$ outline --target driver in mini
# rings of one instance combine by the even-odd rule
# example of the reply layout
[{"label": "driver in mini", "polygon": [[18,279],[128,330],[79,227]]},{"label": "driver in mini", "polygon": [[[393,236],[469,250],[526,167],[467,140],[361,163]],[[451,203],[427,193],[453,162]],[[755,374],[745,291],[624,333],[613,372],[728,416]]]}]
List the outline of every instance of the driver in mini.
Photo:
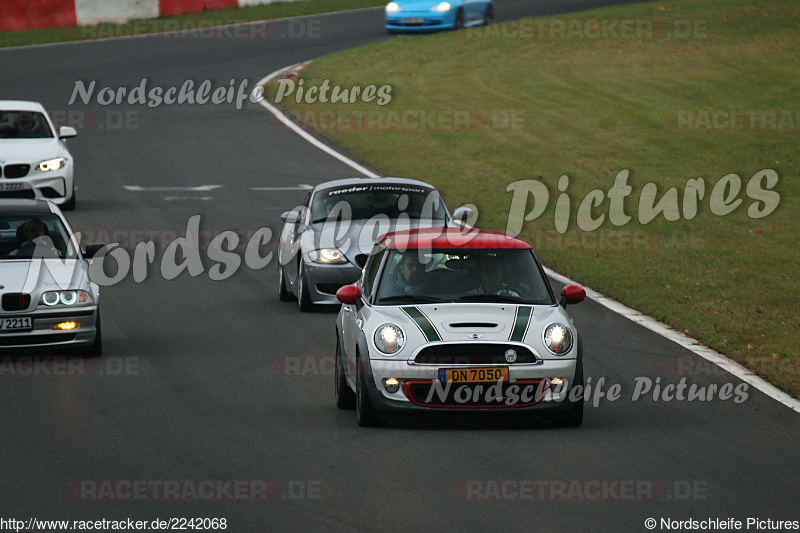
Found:
[{"label": "driver in mini", "polygon": [[520,294],[511,286],[504,281],[504,272],[502,266],[497,260],[493,260],[489,257],[482,257],[479,262],[478,267],[478,276],[480,283],[473,293],[479,295],[494,295],[515,297],[519,298]]}]

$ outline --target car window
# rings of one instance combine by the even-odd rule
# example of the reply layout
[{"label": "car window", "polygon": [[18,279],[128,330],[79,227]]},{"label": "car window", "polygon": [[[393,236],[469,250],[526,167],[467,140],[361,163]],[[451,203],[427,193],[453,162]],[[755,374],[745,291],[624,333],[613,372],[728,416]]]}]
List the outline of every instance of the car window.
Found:
[{"label": "car window", "polygon": [[383,259],[386,254],[386,250],[384,249],[377,253],[370,256],[364,268],[364,271],[362,285],[362,291],[367,299],[371,293],[374,283],[376,277]]},{"label": "car window", "polygon": [[316,192],[311,208],[312,222],[325,222],[331,215],[343,220],[367,220],[377,215],[385,215],[392,219],[397,219],[402,213],[413,220],[425,219],[443,223],[446,217],[446,209],[437,191],[428,187],[400,184],[364,184],[324,189]]},{"label": "car window", "polygon": [[7,139],[46,138],[53,138],[54,134],[45,116],[41,112],[25,111],[0,111],[0,138]]},{"label": "car window", "polygon": [[392,251],[387,260],[376,293],[376,304],[392,304],[436,302],[480,302],[538,304],[549,305],[554,303],[552,292],[539,264],[531,250],[476,249],[464,250],[453,249],[420,251],[416,249],[410,249],[404,252]]},{"label": "car window", "polygon": [[6,215],[0,214],[0,260],[8,260],[29,259],[33,257],[56,257],[73,259],[77,257],[64,225],[58,217],[52,214],[22,214]]}]

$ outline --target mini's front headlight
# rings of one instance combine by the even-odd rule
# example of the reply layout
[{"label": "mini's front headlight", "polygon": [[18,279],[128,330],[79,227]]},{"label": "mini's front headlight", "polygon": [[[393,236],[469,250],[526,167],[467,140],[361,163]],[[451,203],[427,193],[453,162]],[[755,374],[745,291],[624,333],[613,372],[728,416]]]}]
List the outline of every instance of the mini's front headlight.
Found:
[{"label": "mini's front headlight", "polygon": [[572,332],[565,326],[558,323],[552,323],[544,331],[543,337],[545,346],[553,353],[556,355],[564,355],[569,352],[572,346]]},{"label": "mini's front headlight", "polygon": [[41,299],[41,303],[51,307],[60,304],[68,306],[87,304],[92,303],[92,299],[88,292],[81,290],[68,290],[66,291],[49,291],[44,293]]},{"label": "mini's front headlight", "polygon": [[449,2],[443,1],[438,4],[432,8],[431,7],[432,11],[443,13],[448,11],[451,9],[451,5]]},{"label": "mini's front headlight", "polygon": [[40,171],[44,172],[60,170],[62,168],[66,166],[66,158],[58,158],[56,159],[47,160],[41,162],[38,167]]},{"label": "mini's front headlight", "polygon": [[400,6],[395,2],[391,2],[386,5],[385,9],[386,13],[392,13],[400,11]]},{"label": "mini's front headlight", "polygon": [[401,350],[405,343],[404,331],[399,326],[392,324],[383,324],[376,329],[374,336],[374,342],[379,351],[388,355],[392,355]]},{"label": "mini's front headlight", "polygon": [[325,264],[340,264],[347,263],[347,260],[344,254],[339,250],[335,248],[323,248],[321,249],[312,251],[309,255],[313,262]]}]

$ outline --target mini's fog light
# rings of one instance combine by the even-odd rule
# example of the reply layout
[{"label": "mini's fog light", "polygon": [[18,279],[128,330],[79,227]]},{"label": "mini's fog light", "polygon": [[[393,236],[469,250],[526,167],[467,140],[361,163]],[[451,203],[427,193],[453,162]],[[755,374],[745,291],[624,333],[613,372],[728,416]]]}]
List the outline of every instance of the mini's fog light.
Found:
[{"label": "mini's fog light", "polygon": [[555,386],[559,386],[563,384],[563,378],[559,377],[554,377],[550,379],[550,385]]},{"label": "mini's fog light", "polygon": [[396,378],[391,377],[384,379],[384,386],[385,390],[389,393],[394,393],[398,391],[400,387],[400,381]]}]

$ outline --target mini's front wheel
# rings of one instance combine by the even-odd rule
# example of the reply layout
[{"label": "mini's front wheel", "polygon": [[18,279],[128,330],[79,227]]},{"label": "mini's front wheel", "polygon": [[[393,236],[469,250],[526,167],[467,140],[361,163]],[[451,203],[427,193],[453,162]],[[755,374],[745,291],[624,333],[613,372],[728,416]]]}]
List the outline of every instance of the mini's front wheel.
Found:
[{"label": "mini's front wheel", "polygon": [[370,399],[361,358],[357,358],[357,367],[356,410],[358,425],[362,427],[368,427],[383,426],[387,424],[375,411]]},{"label": "mini's front wheel", "polygon": [[339,338],[337,334],[337,340],[335,356],[335,391],[336,405],[339,409],[346,410],[352,410],[356,404],[356,396],[347,383],[345,371],[345,361],[341,351]]}]

